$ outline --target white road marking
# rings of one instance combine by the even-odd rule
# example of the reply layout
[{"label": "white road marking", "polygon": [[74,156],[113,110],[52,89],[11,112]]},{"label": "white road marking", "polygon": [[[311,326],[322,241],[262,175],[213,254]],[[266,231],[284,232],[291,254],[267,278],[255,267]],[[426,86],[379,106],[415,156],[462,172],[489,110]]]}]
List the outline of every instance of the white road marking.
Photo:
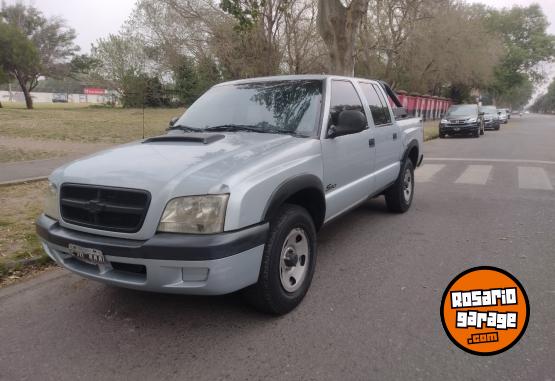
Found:
[{"label": "white road marking", "polygon": [[464,161],[487,162],[498,162],[517,163],[540,164],[550,164],[555,165],[555,161],[532,160],[526,159],[507,159],[485,158],[455,158],[433,157],[425,157],[423,162],[432,161]]},{"label": "white road marking", "polygon": [[518,166],[518,178],[519,188],[524,189],[551,190],[553,190],[553,187],[544,169],[539,167],[530,167]]},{"label": "white road marking", "polygon": [[464,172],[461,175],[454,183],[470,184],[485,185],[490,175],[492,169],[492,165],[468,165]]},{"label": "white road marking", "polygon": [[415,180],[418,182],[429,182],[433,176],[439,172],[439,171],[445,167],[445,164],[425,164],[423,165],[417,169],[415,176]]}]

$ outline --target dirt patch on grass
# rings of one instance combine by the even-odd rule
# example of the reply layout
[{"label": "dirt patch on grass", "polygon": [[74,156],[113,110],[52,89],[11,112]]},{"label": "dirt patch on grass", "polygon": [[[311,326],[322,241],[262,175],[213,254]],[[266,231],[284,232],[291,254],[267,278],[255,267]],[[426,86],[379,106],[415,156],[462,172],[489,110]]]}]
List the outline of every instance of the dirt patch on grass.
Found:
[{"label": "dirt patch on grass", "polygon": [[0,163],[14,162],[23,161],[45,159],[63,156],[66,154],[62,151],[56,151],[37,149],[26,149],[18,147],[11,147],[7,145],[2,144],[2,140],[0,137]]},{"label": "dirt patch on grass", "polygon": [[41,212],[43,207],[43,196],[47,185],[47,181],[42,181],[9,186],[0,186],[0,278],[12,275],[14,271],[23,272],[21,267],[13,267],[13,263],[23,260],[33,260],[35,266],[48,262],[48,258],[42,249],[35,232],[35,220]]}]

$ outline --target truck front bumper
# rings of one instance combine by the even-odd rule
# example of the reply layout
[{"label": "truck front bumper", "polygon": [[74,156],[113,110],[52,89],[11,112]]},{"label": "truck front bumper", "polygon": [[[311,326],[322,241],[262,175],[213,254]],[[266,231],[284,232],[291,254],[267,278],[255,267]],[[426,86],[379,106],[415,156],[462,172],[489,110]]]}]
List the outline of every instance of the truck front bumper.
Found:
[{"label": "truck front bumper", "polygon": [[[156,292],[207,295],[220,295],[236,291],[257,282],[264,246],[268,231],[267,223],[252,226],[243,230],[206,235],[159,233],[147,241],[109,237],[79,232],[62,227],[57,221],[41,214],[36,224],[36,229],[46,253],[59,265],[84,277],[105,283],[123,287]],[[89,249],[100,250],[104,255],[105,263],[93,264],[85,262],[71,254],[69,248],[70,244]]]}]

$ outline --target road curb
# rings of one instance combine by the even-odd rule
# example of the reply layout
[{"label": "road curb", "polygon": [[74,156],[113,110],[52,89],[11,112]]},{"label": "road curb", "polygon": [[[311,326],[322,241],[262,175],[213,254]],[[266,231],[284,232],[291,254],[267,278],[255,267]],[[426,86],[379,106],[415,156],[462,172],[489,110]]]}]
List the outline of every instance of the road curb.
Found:
[{"label": "road curb", "polygon": [[38,182],[39,181],[45,180],[49,177],[47,176],[42,176],[38,177],[35,177],[22,179],[6,181],[0,182],[0,187],[7,186],[16,185],[26,183]]}]

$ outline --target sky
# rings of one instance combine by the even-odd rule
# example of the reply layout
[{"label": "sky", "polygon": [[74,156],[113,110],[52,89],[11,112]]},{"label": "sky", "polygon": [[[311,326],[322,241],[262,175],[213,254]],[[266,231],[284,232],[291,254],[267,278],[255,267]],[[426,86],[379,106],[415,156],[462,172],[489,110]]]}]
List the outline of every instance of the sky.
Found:
[{"label": "sky", "polygon": [[91,44],[98,39],[106,36],[111,33],[117,33],[133,9],[136,0],[7,0],[6,4],[12,4],[17,2],[21,2],[28,5],[32,5],[40,10],[48,17],[56,16],[64,18],[69,26],[75,29],[77,33],[76,43],[80,46],[82,53],[89,53]]}]

